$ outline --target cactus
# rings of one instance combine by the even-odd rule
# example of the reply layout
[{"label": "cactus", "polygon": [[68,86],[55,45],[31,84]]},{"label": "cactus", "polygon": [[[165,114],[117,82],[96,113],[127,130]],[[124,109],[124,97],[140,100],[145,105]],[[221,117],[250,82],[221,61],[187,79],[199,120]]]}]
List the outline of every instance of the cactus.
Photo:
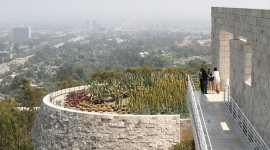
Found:
[{"label": "cactus", "polygon": [[[99,105],[95,105],[90,102],[79,103],[80,105],[79,109],[87,108],[86,111],[95,111],[99,110],[104,111],[109,111],[113,110],[115,111],[120,109],[125,108],[124,112],[147,114],[170,113],[178,114],[181,113],[187,113],[188,109],[187,108],[186,98],[187,82],[185,74],[178,69],[173,68],[165,69],[151,69],[146,67],[142,67],[141,71],[137,72],[131,69],[131,72],[125,72],[120,78],[116,79],[109,79],[103,83],[92,81],[89,85],[88,91],[89,99],[93,100],[105,100],[109,97],[111,97],[115,100],[115,104],[111,106],[106,104],[106,101],[103,106]],[[74,103],[69,103],[66,105],[73,107],[77,105],[77,103],[83,100],[79,100],[78,102]],[[135,69],[139,69],[136,66]]]}]

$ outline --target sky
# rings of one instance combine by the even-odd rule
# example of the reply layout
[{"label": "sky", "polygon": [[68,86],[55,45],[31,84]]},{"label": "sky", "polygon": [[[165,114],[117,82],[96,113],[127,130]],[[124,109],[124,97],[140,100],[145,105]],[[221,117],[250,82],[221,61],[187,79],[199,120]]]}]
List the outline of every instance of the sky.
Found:
[{"label": "sky", "polygon": [[211,7],[223,7],[246,8],[270,9],[270,0],[0,0],[0,21],[20,21],[25,20],[29,21],[52,20],[65,20],[96,19],[105,19],[127,17],[150,18],[173,18],[177,19],[184,18],[204,18],[209,19],[211,16]]}]

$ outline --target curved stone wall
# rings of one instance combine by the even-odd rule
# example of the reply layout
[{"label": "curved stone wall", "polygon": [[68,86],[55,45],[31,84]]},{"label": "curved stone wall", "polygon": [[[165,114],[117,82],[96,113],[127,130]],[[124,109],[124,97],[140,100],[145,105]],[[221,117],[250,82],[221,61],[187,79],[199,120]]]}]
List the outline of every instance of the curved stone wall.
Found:
[{"label": "curved stone wall", "polygon": [[129,115],[107,114],[85,112],[65,108],[55,105],[50,102],[50,95],[48,95],[43,98],[43,103],[39,110],[32,132],[35,142],[36,149],[87,149],[91,150],[98,149],[120,149],[131,150],[141,149],[166,149],[180,141],[180,115]]}]

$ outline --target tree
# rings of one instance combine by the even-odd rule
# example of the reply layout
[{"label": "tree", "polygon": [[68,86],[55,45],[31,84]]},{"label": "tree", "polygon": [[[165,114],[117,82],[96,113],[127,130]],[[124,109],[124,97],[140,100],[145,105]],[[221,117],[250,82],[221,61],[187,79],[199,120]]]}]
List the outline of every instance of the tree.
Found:
[{"label": "tree", "polygon": [[118,72],[114,69],[110,70],[99,70],[95,72],[90,75],[91,77],[92,78],[98,81],[102,81],[106,80],[110,78],[116,78],[116,79],[120,78],[123,74],[124,73]]},{"label": "tree", "polygon": [[44,94],[43,90],[39,88],[37,88],[31,87],[30,83],[30,79],[26,78],[22,78],[20,79],[19,80],[20,93],[19,95],[22,100],[23,104],[23,106],[28,107],[36,107],[40,105],[42,101]]},{"label": "tree", "polygon": [[23,111],[16,109],[16,104],[10,100],[2,100],[4,101],[0,101],[0,148],[1,150],[18,149],[26,150],[30,149],[34,149],[34,144],[31,135],[30,131],[35,117],[36,112],[32,110],[23,110]]},{"label": "tree", "polygon": [[62,89],[67,88],[69,88],[75,86],[77,84],[78,85],[79,84],[78,81],[74,80],[70,77],[68,77],[63,79],[62,79],[60,83],[58,83],[58,88]]},{"label": "tree", "polygon": [[[85,73],[83,68],[79,67],[77,69],[76,67],[73,74],[75,74],[77,75],[77,78],[74,78],[78,80],[81,79],[85,78]],[[73,76],[74,76],[75,75],[73,75]]]}]

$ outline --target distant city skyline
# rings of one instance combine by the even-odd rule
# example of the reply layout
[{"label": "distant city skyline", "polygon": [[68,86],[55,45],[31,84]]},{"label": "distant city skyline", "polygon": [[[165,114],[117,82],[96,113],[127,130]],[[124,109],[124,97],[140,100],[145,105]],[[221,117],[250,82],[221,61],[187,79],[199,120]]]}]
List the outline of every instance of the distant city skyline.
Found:
[{"label": "distant city skyline", "polygon": [[64,20],[68,21],[89,19],[101,19],[124,18],[130,17],[143,18],[166,19],[179,19],[188,18],[195,19],[197,18],[210,20],[211,7],[228,7],[247,8],[266,9],[270,9],[270,0],[264,0],[253,1],[249,0],[211,0],[163,0],[22,0],[0,0],[0,21],[41,21]]}]

